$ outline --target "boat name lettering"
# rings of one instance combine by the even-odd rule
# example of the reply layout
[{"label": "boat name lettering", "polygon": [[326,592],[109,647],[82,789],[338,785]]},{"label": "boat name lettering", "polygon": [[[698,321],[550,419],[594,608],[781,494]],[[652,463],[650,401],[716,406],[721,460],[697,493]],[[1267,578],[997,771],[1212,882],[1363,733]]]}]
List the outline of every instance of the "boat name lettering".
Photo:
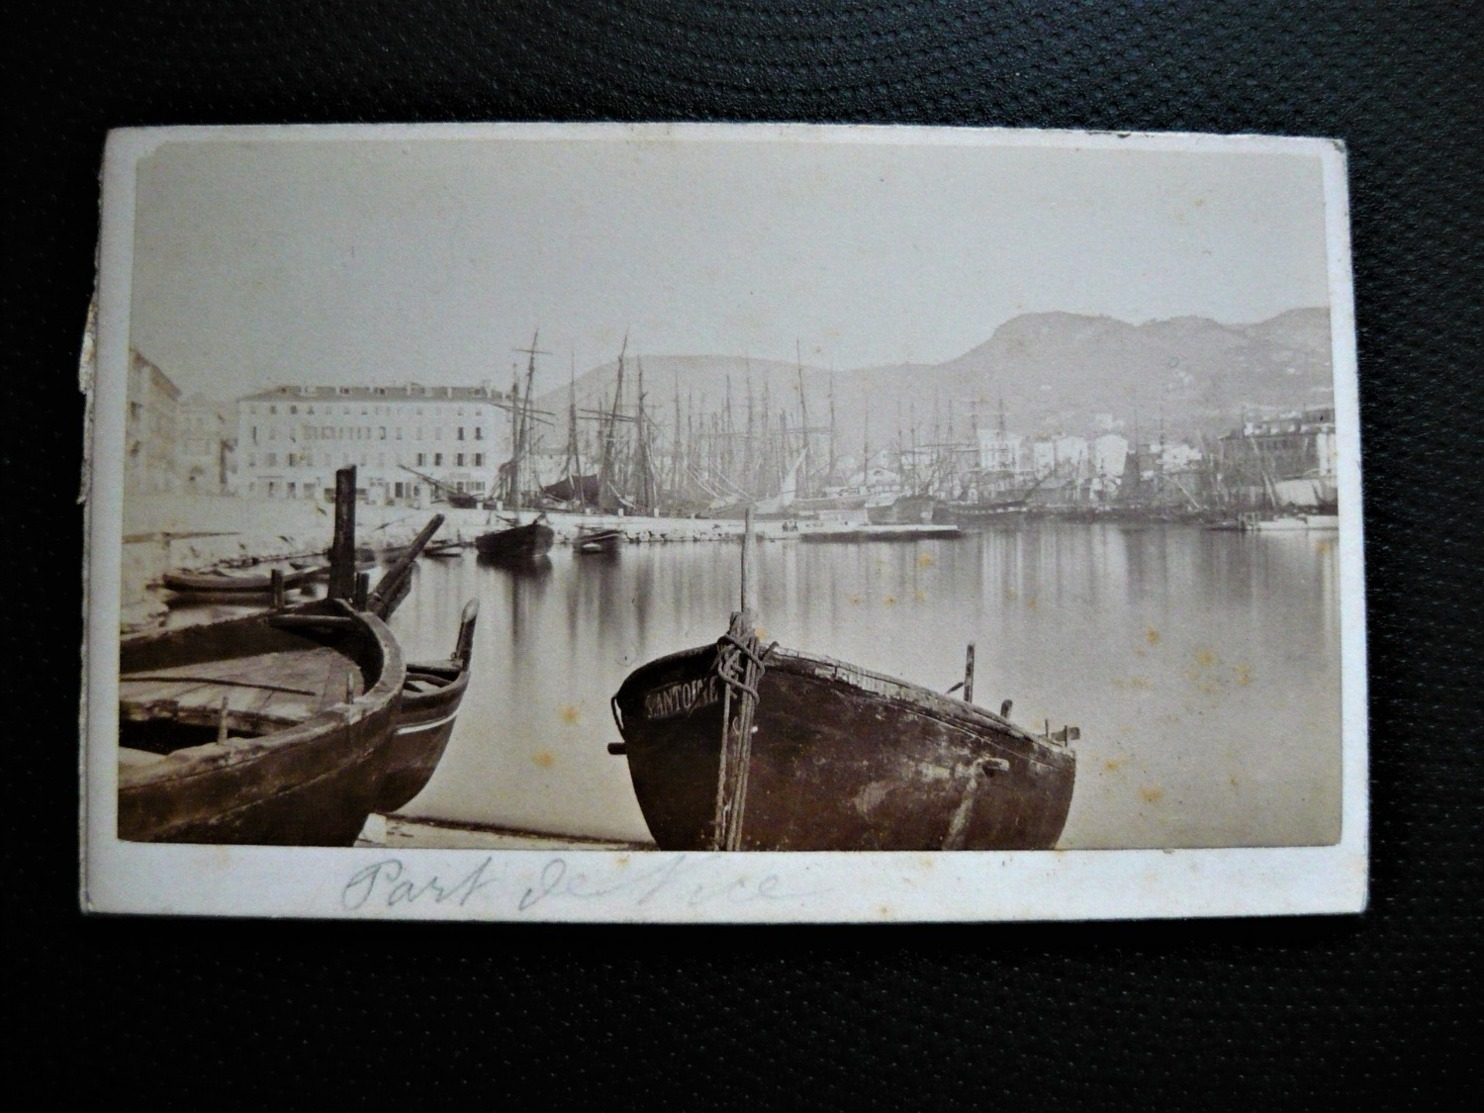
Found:
[{"label": "boat name lettering", "polygon": [[673,684],[646,694],[644,703],[646,717],[651,720],[664,719],[690,713],[696,709],[719,702],[720,696],[717,678],[714,674]]}]

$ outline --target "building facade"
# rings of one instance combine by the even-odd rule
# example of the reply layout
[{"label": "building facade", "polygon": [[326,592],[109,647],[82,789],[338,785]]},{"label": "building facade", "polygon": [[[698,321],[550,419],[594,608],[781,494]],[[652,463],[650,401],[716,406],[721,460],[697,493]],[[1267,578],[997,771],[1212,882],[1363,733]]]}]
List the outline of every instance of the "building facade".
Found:
[{"label": "building facade", "polygon": [[499,466],[511,457],[510,396],[489,387],[433,386],[411,383],[398,386],[281,386],[240,399],[237,404],[234,492],[245,497],[333,500],[336,469],[353,464],[358,468],[358,492],[362,501],[377,505],[429,506],[451,491],[483,498],[495,493]]},{"label": "building facade", "polygon": [[233,406],[194,394],[180,403],[177,420],[177,469],[182,493],[219,495],[227,492],[234,461],[236,423]]},{"label": "building facade", "polygon": [[136,351],[131,350],[127,386],[125,436],[125,491],[134,494],[161,494],[178,491],[178,427],[181,391],[159,367]]},{"label": "building facade", "polygon": [[1228,496],[1242,505],[1261,506],[1330,507],[1336,503],[1337,444],[1333,408],[1323,407],[1271,417],[1244,420],[1242,427],[1221,438],[1219,448],[1220,483]]}]

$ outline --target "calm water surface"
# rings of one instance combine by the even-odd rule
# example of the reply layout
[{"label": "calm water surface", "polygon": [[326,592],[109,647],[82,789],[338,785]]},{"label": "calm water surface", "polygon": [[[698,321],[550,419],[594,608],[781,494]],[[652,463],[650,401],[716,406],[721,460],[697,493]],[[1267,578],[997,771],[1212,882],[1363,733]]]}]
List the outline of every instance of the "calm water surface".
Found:
[{"label": "calm water surface", "polygon": [[[1079,725],[1077,789],[1060,846],[1079,848],[1306,844],[1335,841],[1339,834],[1340,706],[1338,595],[1334,534],[1249,535],[1178,526],[1044,524],[944,541],[847,545],[768,542],[758,545],[759,623],[769,640],[847,660],[943,691],[961,679],[966,643],[977,645],[975,701],[993,708],[1013,698],[1012,719],[1028,727]],[[525,573],[484,565],[470,552],[460,563],[419,562],[415,589],[392,621],[410,657],[447,655],[466,599],[480,600],[474,677],[448,751],[433,781],[405,813],[543,831],[648,841],[623,758],[607,755],[606,744],[619,739],[607,702],[630,671],[652,657],[717,639],[736,603],[740,548],[735,544],[628,545],[614,558],[580,556],[563,547]]]}]

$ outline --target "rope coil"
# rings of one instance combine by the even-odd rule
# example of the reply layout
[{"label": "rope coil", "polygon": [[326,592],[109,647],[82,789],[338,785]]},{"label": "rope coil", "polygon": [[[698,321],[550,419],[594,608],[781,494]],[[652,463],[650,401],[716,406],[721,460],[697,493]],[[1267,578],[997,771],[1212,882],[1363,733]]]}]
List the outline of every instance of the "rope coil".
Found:
[{"label": "rope coil", "polygon": [[745,612],[734,615],[730,628],[717,642],[716,674],[724,685],[721,745],[713,845],[719,850],[740,851],[750,757],[753,713],[758,699],[758,687],[765,672],[767,660],[777,645],[776,641],[763,650]]}]

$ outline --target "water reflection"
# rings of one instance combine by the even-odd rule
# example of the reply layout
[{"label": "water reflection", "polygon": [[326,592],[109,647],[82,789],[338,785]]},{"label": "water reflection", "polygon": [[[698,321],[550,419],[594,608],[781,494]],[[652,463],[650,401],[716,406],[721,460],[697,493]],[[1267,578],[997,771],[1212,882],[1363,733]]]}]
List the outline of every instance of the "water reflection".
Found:
[{"label": "water reflection", "polygon": [[[1012,697],[1017,721],[1028,726],[1075,724],[1082,728],[1076,791],[1062,847],[1265,845],[1316,843],[1338,838],[1340,730],[1336,554],[1333,535],[1221,533],[1174,525],[1041,524],[914,544],[806,545],[788,541],[757,545],[758,620],[769,639],[854,662],[941,690],[962,679],[965,644],[977,643],[976,701],[991,708]],[[565,547],[520,570],[478,561],[420,562],[413,591],[392,622],[410,658],[447,655],[466,599],[481,600],[473,679],[448,753],[428,789],[405,810],[414,814],[608,838],[647,839],[623,760],[605,753],[617,736],[607,701],[634,666],[662,654],[716,640],[738,602],[739,547],[732,543],[627,545],[615,556],[579,555]]]}]

